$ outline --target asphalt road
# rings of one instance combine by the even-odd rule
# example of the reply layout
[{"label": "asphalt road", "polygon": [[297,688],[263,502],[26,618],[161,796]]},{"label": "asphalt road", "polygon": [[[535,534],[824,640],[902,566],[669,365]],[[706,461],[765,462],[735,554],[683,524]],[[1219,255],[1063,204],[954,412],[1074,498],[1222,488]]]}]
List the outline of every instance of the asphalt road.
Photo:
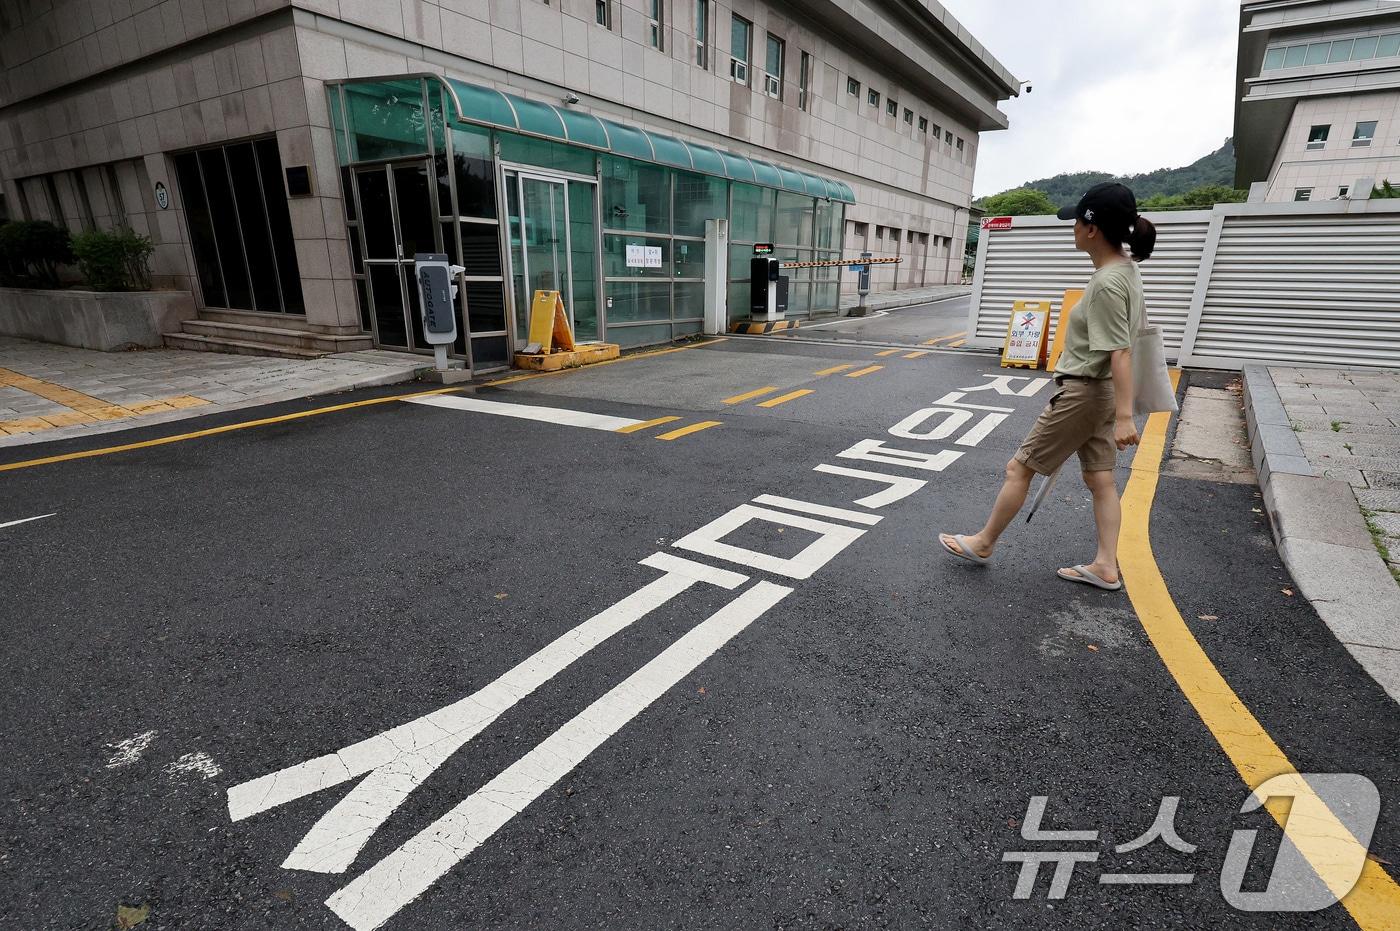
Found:
[{"label": "asphalt road", "polygon": [[[1009,385],[1035,394],[947,393],[994,383],[995,360],[968,353],[878,356],[862,347],[734,339],[607,366],[439,395],[439,406],[393,399],[402,387],[185,422],[186,431],[366,400],[377,403],[119,452],[0,471],[0,526],[0,546],[5,593],[0,889],[16,928],[106,929],[144,914],[144,929],[929,928],[1352,928],[1357,924],[1340,904],[1312,913],[1238,912],[1221,895],[1221,873],[1233,830],[1259,830],[1245,888],[1263,889],[1283,834],[1266,814],[1240,814],[1246,785],[1177,683],[1126,596],[1058,581],[1053,568],[1092,557],[1092,522],[1083,485],[1066,474],[1033,524],[1015,524],[989,568],[956,561],[936,549],[935,533],[975,529],[1003,467],[1050,393],[1025,379]],[[1292,588],[1272,546],[1255,488],[1160,477],[1150,539],[1167,590],[1206,656],[1284,754],[1303,772],[1363,774],[1378,786],[1383,806],[1370,851],[1382,864],[1400,864],[1400,716]],[[1046,899],[1052,865],[1043,867],[1030,899],[1015,898],[1019,867],[1006,852],[1069,849],[1098,855],[1075,868],[1064,899]],[[5,464],[175,435],[156,428],[6,452]],[[1114,850],[1149,830],[1164,796],[1180,797],[1174,826],[1192,854],[1156,842],[1130,853]],[[1042,830],[1097,830],[1092,840],[1024,840],[1031,797],[1049,796]],[[1116,884],[1103,874],[1192,874],[1189,884]],[[938,401],[982,406],[921,418]]]},{"label": "asphalt road", "polygon": [[967,336],[970,296],[960,296],[931,303],[887,310],[874,311],[867,317],[844,317],[830,322],[813,324],[772,334],[771,338],[787,341],[846,341],[908,346],[921,349],[931,345],[943,347],[960,346]]}]

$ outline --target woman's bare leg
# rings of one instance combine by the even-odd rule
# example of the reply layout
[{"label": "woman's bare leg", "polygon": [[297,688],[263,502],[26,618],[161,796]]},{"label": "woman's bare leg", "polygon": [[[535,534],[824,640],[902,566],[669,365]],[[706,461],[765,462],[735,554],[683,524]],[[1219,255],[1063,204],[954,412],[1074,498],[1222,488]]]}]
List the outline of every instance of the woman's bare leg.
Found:
[{"label": "woman's bare leg", "polygon": [[[964,536],[966,543],[977,555],[984,557],[990,556],[1000,536],[1024,504],[1034,472],[1018,460],[1012,459],[1006,465],[1006,476],[984,527],[975,534]],[[940,540],[948,549],[959,552],[958,545],[951,534],[940,534]]]},{"label": "woman's bare leg", "polygon": [[1102,580],[1111,583],[1119,580],[1119,572],[1117,557],[1117,549],[1121,525],[1121,505],[1113,470],[1082,472],[1086,486],[1091,490],[1098,540],[1097,552],[1094,561],[1086,567]]}]

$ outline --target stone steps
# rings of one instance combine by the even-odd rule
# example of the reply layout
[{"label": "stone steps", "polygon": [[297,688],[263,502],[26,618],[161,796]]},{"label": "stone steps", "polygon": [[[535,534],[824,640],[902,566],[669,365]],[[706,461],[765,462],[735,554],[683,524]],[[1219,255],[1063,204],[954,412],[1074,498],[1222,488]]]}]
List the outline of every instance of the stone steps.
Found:
[{"label": "stone steps", "polygon": [[182,332],[164,334],[165,345],[175,348],[288,358],[319,358],[331,354],[372,349],[372,338],[367,334],[342,335],[311,331],[290,326],[276,326],[268,324],[225,319],[190,319],[182,324]]},{"label": "stone steps", "polygon": [[220,352],[231,354],[307,360],[319,359],[331,354],[327,351],[300,348],[293,346],[255,341],[206,336],[188,333],[166,333],[163,338],[168,348],[196,351]]}]

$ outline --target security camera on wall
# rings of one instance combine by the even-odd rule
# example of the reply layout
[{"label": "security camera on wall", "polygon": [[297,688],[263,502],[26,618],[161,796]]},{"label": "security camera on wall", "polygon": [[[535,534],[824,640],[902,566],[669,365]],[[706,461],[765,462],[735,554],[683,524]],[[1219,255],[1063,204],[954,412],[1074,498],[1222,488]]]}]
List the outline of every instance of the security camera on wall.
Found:
[{"label": "security camera on wall", "polygon": [[1025,93],[1030,94],[1033,90],[1033,85],[1027,84],[1025,88]]}]

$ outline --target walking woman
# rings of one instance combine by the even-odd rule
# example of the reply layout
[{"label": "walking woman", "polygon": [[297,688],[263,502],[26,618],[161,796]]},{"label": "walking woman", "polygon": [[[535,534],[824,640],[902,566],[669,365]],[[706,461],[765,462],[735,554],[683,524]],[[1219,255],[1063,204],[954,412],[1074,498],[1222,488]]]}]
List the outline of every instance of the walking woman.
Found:
[{"label": "walking woman", "polygon": [[1095,270],[1069,319],[1064,345],[1054,375],[1057,391],[1006,468],[1006,477],[984,527],[974,534],[940,534],[939,541],[949,554],[982,564],[988,563],[999,538],[1024,503],[1033,475],[1052,476],[1072,454],[1077,453],[1084,480],[1091,493],[1099,543],[1093,561],[1057,570],[1060,578],[1109,590],[1122,589],[1116,554],[1122,513],[1114,475],[1116,453],[1140,442],[1133,415],[1132,337],[1144,324],[1145,311],[1141,277],[1136,263],[1148,259],[1155,245],[1156,231],[1151,222],[1139,216],[1134,194],[1122,184],[1108,183],[1093,186],[1076,205],[1059,210],[1061,220],[1074,219],[1074,245],[1092,260]]}]

